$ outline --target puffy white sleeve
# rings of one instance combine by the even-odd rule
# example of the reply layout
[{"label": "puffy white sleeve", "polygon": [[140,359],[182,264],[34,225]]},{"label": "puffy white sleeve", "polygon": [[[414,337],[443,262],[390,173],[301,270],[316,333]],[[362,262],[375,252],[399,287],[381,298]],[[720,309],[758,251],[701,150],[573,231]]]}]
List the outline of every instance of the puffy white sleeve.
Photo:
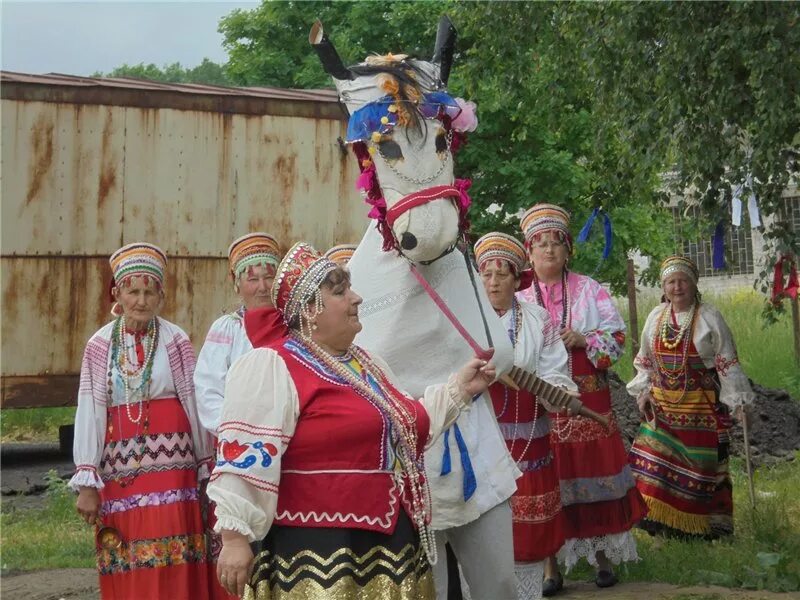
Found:
[{"label": "puffy white sleeve", "polygon": [[521,368],[535,374],[548,383],[573,391],[577,391],[577,387],[569,375],[568,360],[568,353],[560,338],[558,330],[547,310],[535,304],[527,302],[519,302],[523,313],[522,328],[515,350],[515,364]]},{"label": "puffy white sleeve", "polygon": [[81,487],[103,488],[104,484],[98,472],[104,445],[106,413],[107,407],[105,402],[100,403],[101,397],[104,401],[106,381],[96,381],[92,367],[92,361],[107,361],[107,344],[96,335],[88,343],[82,359],[75,423],[73,447],[73,456],[76,467],[75,473],[68,483],[69,487],[75,491],[80,491]]},{"label": "puffy white sleeve", "polygon": [[296,388],[285,364],[274,350],[260,347],[247,353],[235,361],[228,372],[218,434],[217,462],[208,489],[208,497],[216,503],[217,522],[214,531],[233,530],[247,536],[250,541],[263,539],[271,526],[276,512],[280,481],[281,458],[294,432],[299,415],[299,400]]},{"label": "puffy white sleeve", "polygon": [[[720,312],[713,306],[701,303],[699,319],[710,330],[705,339],[710,339],[713,350],[713,364],[720,381],[720,387],[719,400],[734,410],[741,405],[748,405],[754,402],[755,396],[748,379],[741,367],[732,333]],[[706,340],[696,344],[705,364],[707,360]]]},{"label": "puffy white sleeve", "polygon": [[655,333],[658,317],[665,305],[661,304],[653,309],[647,318],[642,332],[639,350],[634,360],[634,366],[636,373],[633,379],[627,384],[626,388],[629,395],[637,398],[643,393],[650,390],[652,384],[654,365],[652,354],[652,337]]},{"label": "puffy white sleeve", "polygon": [[[424,396],[418,401],[424,406],[430,420],[429,435],[425,448],[432,446],[441,434],[456,421],[462,410],[468,410],[472,400],[471,397],[462,393],[457,383],[457,373],[452,373],[446,383],[431,385],[426,388]],[[386,362],[378,357],[371,355],[373,361],[384,373],[394,387],[403,393],[402,387]]]},{"label": "puffy white sleeve", "polygon": [[222,409],[226,375],[231,365],[235,322],[229,315],[225,315],[213,322],[198,356],[197,363],[193,377],[199,418],[202,426],[212,434],[216,435]]}]

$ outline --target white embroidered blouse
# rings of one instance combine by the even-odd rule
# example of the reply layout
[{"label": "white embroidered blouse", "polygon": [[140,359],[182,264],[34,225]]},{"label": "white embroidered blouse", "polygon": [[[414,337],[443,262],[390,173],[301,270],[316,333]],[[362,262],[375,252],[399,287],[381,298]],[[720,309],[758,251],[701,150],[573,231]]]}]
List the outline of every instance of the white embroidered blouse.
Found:
[{"label": "white embroidered blouse", "polygon": [[221,316],[211,326],[198,356],[197,364],[194,374],[194,381],[199,417],[202,424],[212,435],[216,435],[223,403],[225,380],[228,370],[236,359],[253,349],[244,327],[243,308]]},{"label": "white embroidered blouse", "polygon": [[[114,326],[114,320],[96,332],[87,343],[82,362],[76,414],[73,455],[77,470],[68,485],[77,492],[82,486],[102,489],[104,485],[98,472],[105,443],[108,401],[108,372],[112,371],[112,405],[119,405],[125,401],[125,392],[120,378],[111,367],[111,338]],[[198,480],[207,479],[210,474],[211,452],[208,436],[201,426],[197,414],[192,377],[195,364],[194,351],[186,333],[176,325],[159,317],[159,341],[155,351],[152,378],[149,389],[150,398],[154,399],[177,396],[188,418],[191,427],[194,454],[198,467]],[[139,362],[132,350],[127,357],[134,365]],[[133,335],[125,334],[129,340],[129,346],[133,347]],[[135,395],[130,401],[139,402]],[[138,409],[131,407],[134,415]]]},{"label": "white embroidered blouse", "polygon": [[[260,440],[258,432],[271,431],[280,432],[279,443],[275,444],[277,453],[266,468],[257,462],[244,471],[217,465],[208,488],[208,497],[216,503],[216,531],[233,530],[247,536],[250,541],[262,539],[267,533],[276,515],[281,471],[281,458],[291,440],[298,422],[300,401],[296,386],[284,361],[275,350],[268,348],[256,348],[235,361],[228,373],[219,434],[220,443],[254,443]],[[430,419],[428,446],[434,442],[472,400],[461,396],[453,374],[447,383],[428,387],[423,398],[419,400],[424,406]],[[385,374],[391,383],[397,387],[396,379],[384,361],[372,355],[372,360]]]},{"label": "white embroidered blouse", "polygon": [[[742,370],[733,338],[730,330],[720,312],[710,304],[700,303],[693,336],[694,345],[706,368],[716,369],[720,381],[719,400],[732,409],[744,404],[750,404],[756,399],[747,377]],[[634,379],[626,385],[628,393],[635,397],[650,389],[652,378],[656,369],[653,353],[653,341],[659,333],[656,330],[661,312],[666,305],[662,304],[653,309],[648,316],[642,333],[640,349],[634,361],[636,372]],[[676,313],[676,318],[680,319],[681,313]]]}]

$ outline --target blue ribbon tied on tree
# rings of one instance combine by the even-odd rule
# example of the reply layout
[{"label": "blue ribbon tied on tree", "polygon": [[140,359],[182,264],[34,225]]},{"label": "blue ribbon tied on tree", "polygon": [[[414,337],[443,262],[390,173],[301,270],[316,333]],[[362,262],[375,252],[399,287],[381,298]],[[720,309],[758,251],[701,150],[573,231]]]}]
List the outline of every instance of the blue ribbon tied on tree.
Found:
[{"label": "blue ribbon tied on tree", "polygon": [[725,225],[723,220],[720,220],[717,224],[712,239],[712,265],[714,270],[718,270],[726,268],[725,251]]},{"label": "blue ribbon tied on tree", "polygon": [[609,258],[612,247],[612,241],[613,237],[611,221],[607,213],[600,207],[595,207],[581,230],[577,239],[577,243],[586,243],[590,236],[593,225],[599,215],[603,220],[605,243],[602,255],[602,261]]},{"label": "blue ribbon tied on tree", "polygon": [[477,482],[476,478],[467,447],[457,423],[454,423],[452,427],[447,429],[444,434],[444,449],[440,476],[448,475],[452,470],[449,439],[451,428],[454,434],[461,461],[463,473],[463,492],[464,500],[467,501],[473,496],[477,488]]}]

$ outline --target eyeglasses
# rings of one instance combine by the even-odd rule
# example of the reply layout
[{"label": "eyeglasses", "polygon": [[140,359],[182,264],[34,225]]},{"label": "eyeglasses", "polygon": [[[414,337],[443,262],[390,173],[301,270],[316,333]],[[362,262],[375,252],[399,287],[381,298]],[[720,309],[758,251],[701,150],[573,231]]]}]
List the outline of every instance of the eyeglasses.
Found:
[{"label": "eyeglasses", "polygon": [[559,241],[543,241],[541,242],[537,242],[531,245],[534,248],[544,250],[551,248],[555,249],[560,247],[564,247],[566,243]]}]

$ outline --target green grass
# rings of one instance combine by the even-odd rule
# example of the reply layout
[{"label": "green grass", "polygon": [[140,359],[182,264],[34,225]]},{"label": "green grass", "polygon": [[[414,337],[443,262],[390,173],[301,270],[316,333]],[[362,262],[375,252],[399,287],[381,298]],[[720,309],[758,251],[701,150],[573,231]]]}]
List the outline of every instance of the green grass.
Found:
[{"label": "green grass", "polygon": [[[793,462],[761,468],[755,473],[755,486],[758,494],[756,511],[750,508],[745,477],[741,461],[734,460],[731,471],[734,482],[735,536],[724,541],[707,542],[697,541],[685,542],[652,537],[635,530],[642,561],[618,568],[622,580],[659,582],[683,585],[714,585],[779,592],[800,590],[800,494],[800,452]],[[3,570],[27,570],[94,566],[94,542],[91,529],[77,517],[74,506],[75,497],[57,477],[52,476],[45,508],[8,511],[7,503],[2,506],[0,543]],[[584,562],[568,575],[573,580],[594,579],[590,568]]]},{"label": "green grass", "polygon": [[[800,498],[796,492],[800,487],[800,452],[793,462],[770,467],[759,468],[755,475],[756,511],[751,510],[747,489],[747,483],[741,461],[733,461],[735,536],[726,540],[710,542],[699,541],[681,541],[650,536],[640,531],[635,530],[641,562],[619,568],[621,579],[629,581],[661,582],[682,585],[714,585],[779,592],[800,590]],[[584,562],[569,575],[573,579],[593,579],[593,574]]]},{"label": "green grass", "polygon": [[17,509],[4,502],[2,506],[0,540],[2,571],[89,567],[95,566],[93,529],[80,519],[75,508],[76,497],[61,479],[51,470],[45,507],[38,509]]},{"label": "green grass", "polygon": [[[763,297],[750,289],[741,289],[724,295],[706,294],[703,299],[718,308],[732,331],[737,347],[741,364],[745,372],[752,380],[765,387],[787,389],[794,398],[800,399],[800,371],[794,361],[791,315],[788,310],[778,322],[770,326],[765,325],[761,317]],[[631,348],[630,337],[624,354],[613,368],[624,381],[629,381],[633,375]],[[658,297],[639,298],[637,305],[640,331],[644,324],[647,316],[658,302]],[[627,303],[621,300],[617,303],[624,319],[628,322]]]},{"label": "green grass", "polygon": [[61,425],[72,424],[75,418],[76,407],[58,407],[56,408],[5,409],[0,412],[0,441],[4,442],[21,441],[58,441],[58,430]]}]

